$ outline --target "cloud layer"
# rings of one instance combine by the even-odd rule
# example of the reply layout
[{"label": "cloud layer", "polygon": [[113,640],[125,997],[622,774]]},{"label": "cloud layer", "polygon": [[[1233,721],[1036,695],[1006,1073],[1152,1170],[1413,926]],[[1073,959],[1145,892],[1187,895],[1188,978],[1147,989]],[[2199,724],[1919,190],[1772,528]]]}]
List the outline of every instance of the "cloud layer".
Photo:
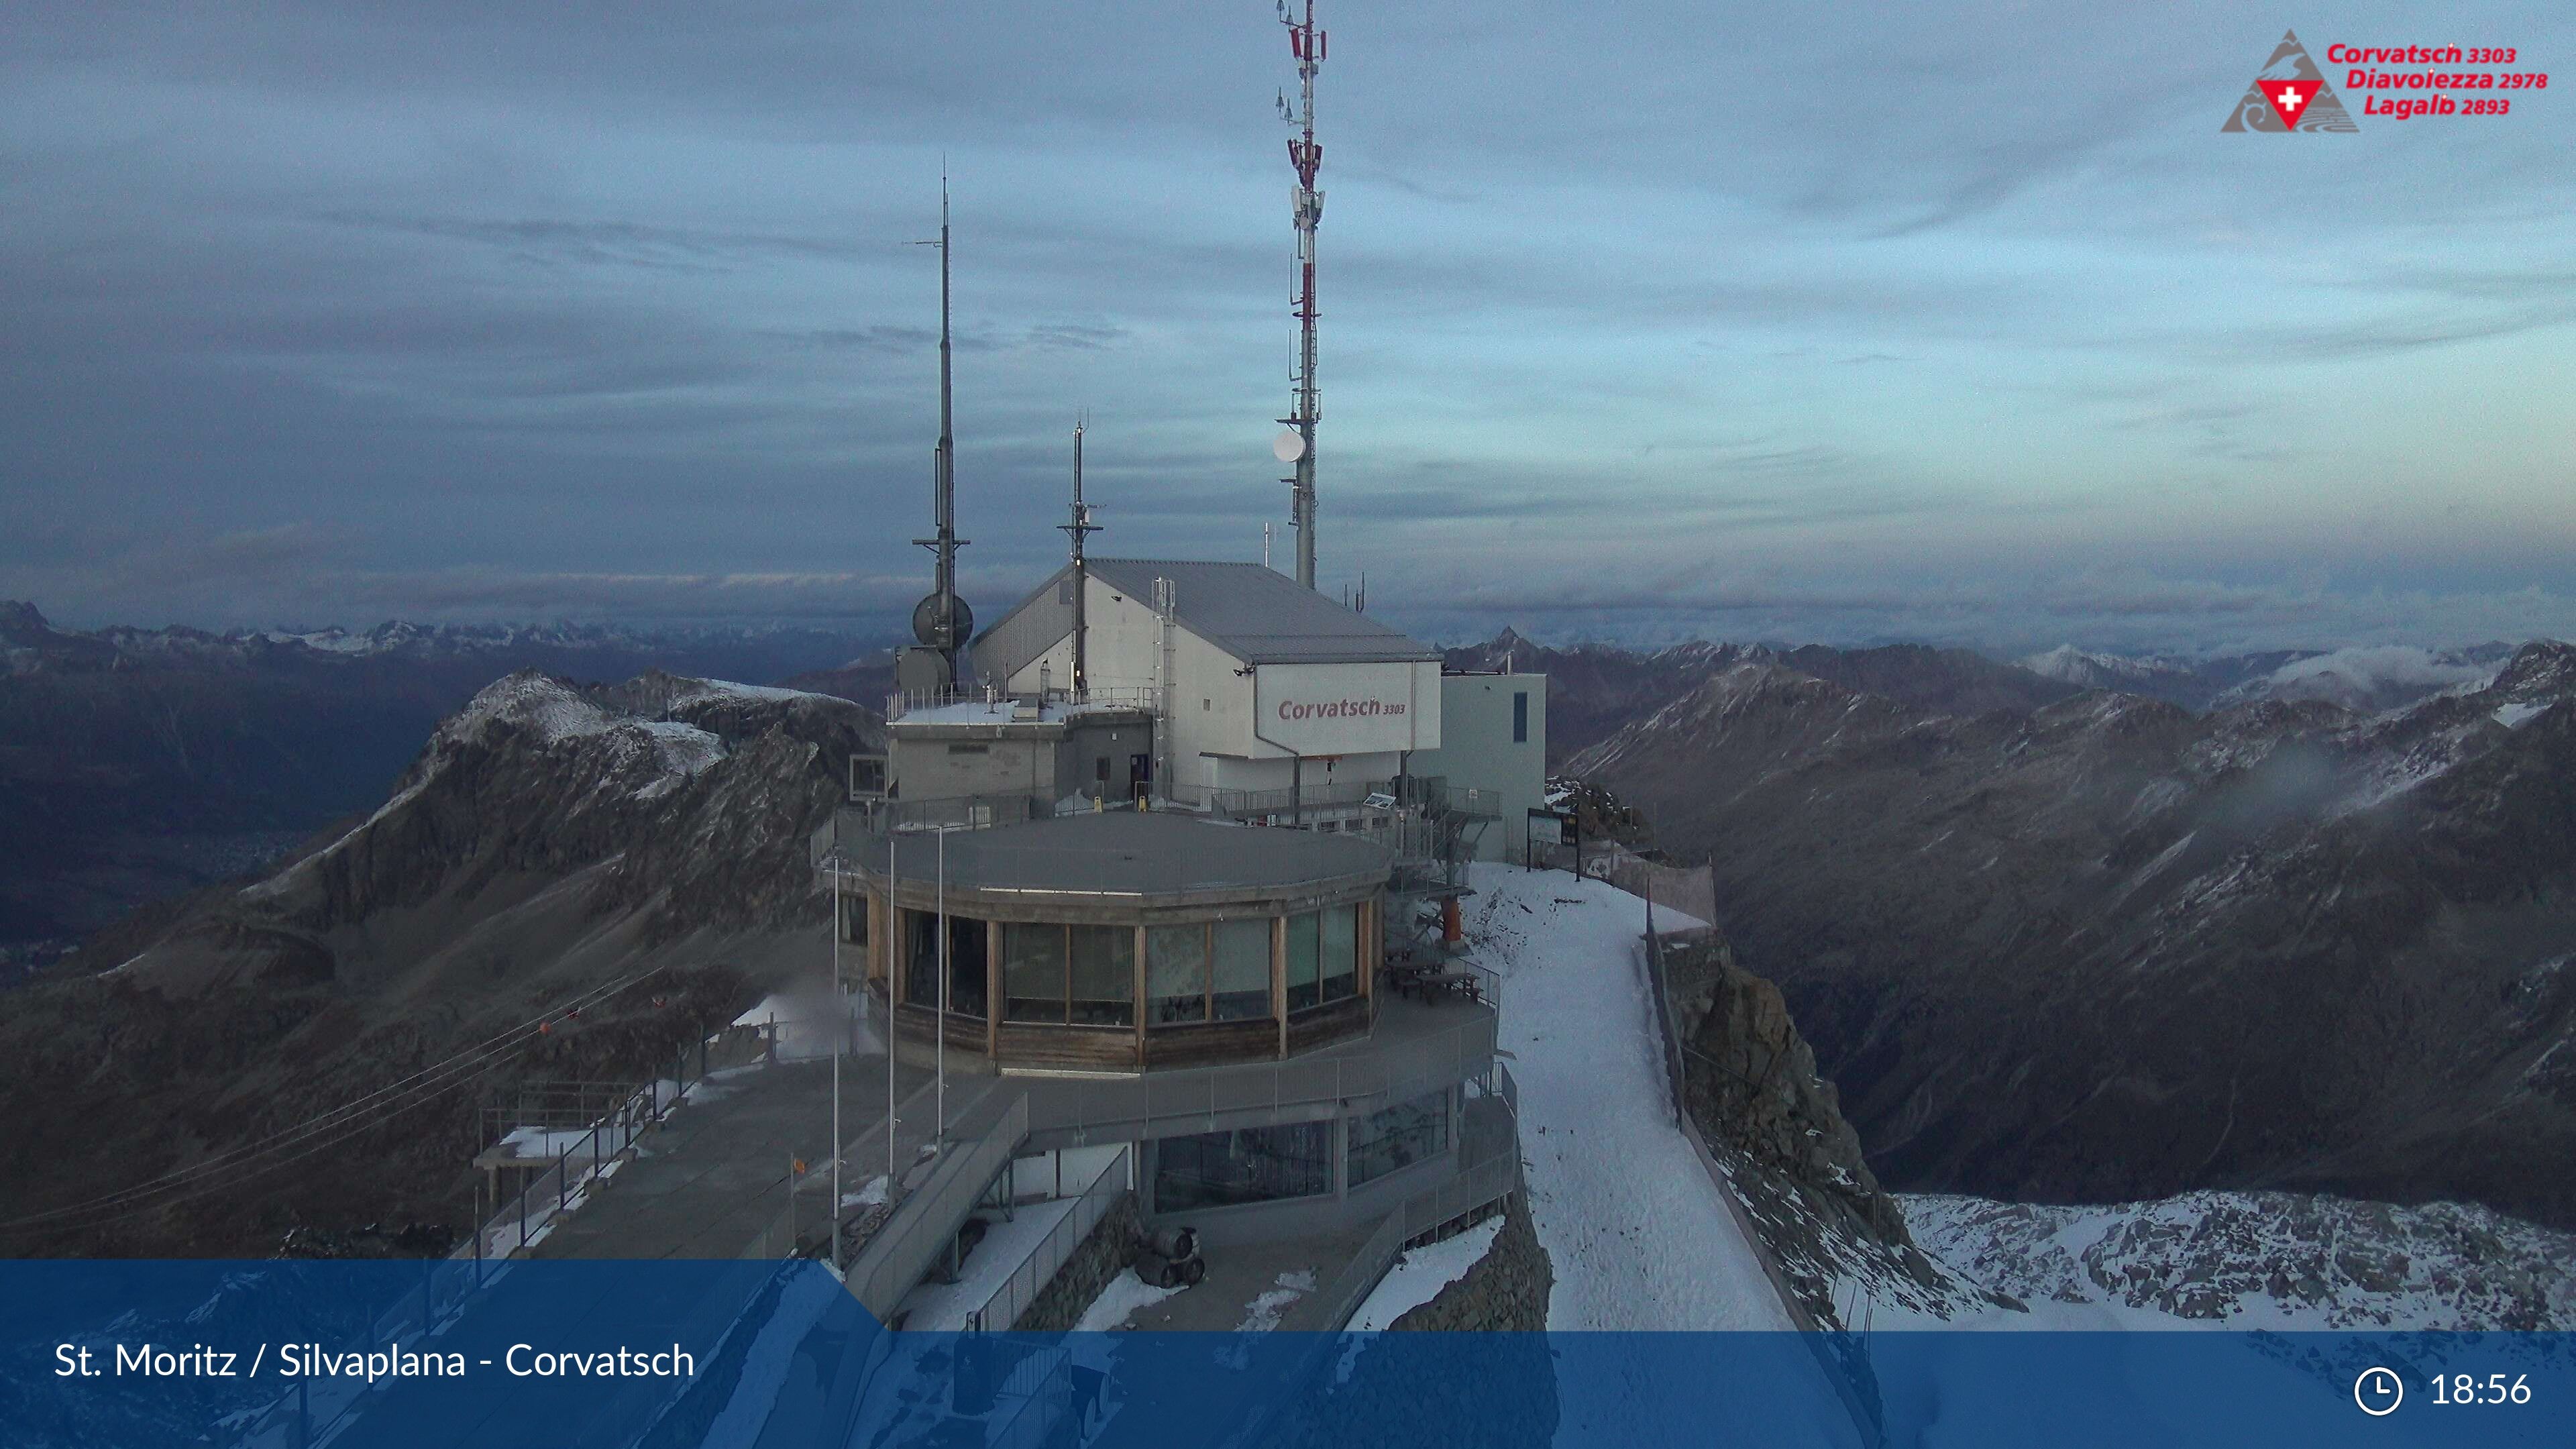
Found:
[{"label": "cloud layer", "polygon": [[[2505,119],[2372,125],[2347,138],[2221,136],[2217,130],[2278,26],[2212,3],[2127,18],[1958,3],[1836,16],[1682,4],[1327,12],[1323,559],[1333,588],[1367,574],[1377,609],[1452,636],[1513,623],[1560,633],[2199,646],[2417,643],[2576,630],[2576,479],[2565,393],[2576,323],[2576,110],[2542,92]],[[1068,21],[1051,7],[506,7],[43,7],[0,56],[0,298],[12,378],[0,401],[0,589],[74,621],[884,614],[920,591],[937,360],[936,200],[944,157],[956,199],[960,515],[973,594],[987,617],[1052,565],[1074,413],[1089,412],[1089,482],[1116,553],[1253,557],[1287,502],[1266,444],[1287,399],[1288,177],[1270,97],[1291,75],[1269,12],[1171,2]],[[2539,58],[2576,53],[2576,19],[2536,4],[2487,7],[2456,25]],[[2422,30],[2422,11],[2379,4],[2337,16],[2352,41]]]}]

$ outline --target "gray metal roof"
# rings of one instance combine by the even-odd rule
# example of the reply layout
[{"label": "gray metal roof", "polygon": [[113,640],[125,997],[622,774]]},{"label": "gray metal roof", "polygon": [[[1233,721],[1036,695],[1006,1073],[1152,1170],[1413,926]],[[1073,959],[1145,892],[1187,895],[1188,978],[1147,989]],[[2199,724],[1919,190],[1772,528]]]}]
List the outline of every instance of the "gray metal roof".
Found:
[{"label": "gray metal roof", "polygon": [[[1390,849],[1364,839],[1305,830],[1234,825],[1183,813],[1128,811],[1086,813],[946,834],[944,874],[947,884],[961,889],[1083,895],[1144,896],[1259,893],[1385,875],[1393,859]],[[907,882],[930,882],[941,874],[939,838],[932,833],[902,833],[893,837],[895,874]],[[880,878],[887,867],[881,844],[854,857],[858,870]]]},{"label": "gray metal roof", "polygon": [[[1297,583],[1290,577],[1258,563],[1092,558],[1087,569],[1111,589],[1151,605],[1157,577],[1174,581],[1176,617],[1191,632],[1244,663],[1322,663],[1439,660],[1439,651]],[[1070,602],[1063,587],[1071,571],[1068,563],[1005,616],[975,644],[976,665],[998,680],[1009,676],[1064,638],[1070,629]]]}]

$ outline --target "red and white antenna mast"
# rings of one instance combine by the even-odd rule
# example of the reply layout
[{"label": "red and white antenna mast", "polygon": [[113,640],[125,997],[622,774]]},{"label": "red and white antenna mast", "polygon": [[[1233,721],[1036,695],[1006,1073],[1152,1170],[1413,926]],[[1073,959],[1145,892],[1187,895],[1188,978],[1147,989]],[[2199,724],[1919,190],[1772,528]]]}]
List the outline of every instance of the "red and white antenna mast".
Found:
[{"label": "red and white antenna mast", "polygon": [[1296,580],[1305,587],[1315,587],[1316,547],[1315,429],[1320,410],[1316,377],[1317,347],[1316,236],[1324,195],[1314,186],[1322,155],[1314,130],[1315,78],[1326,53],[1327,35],[1314,24],[1314,0],[1302,0],[1302,18],[1291,13],[1288,0],[1278,0],[1279,18],[1287,27],[1301,82],[1300,100],[1293,109],[1283,92],[1279,99],[1280,114],[1299,131],[1287,144],[1298,179],[1293,197],[1298,279],[1293,311],[1300,328],[1291,416],[1278,420],[1292,431],[1281,435],[1275,450],[1283,461],[1293,462],[1292,517],[1296,533]]}]

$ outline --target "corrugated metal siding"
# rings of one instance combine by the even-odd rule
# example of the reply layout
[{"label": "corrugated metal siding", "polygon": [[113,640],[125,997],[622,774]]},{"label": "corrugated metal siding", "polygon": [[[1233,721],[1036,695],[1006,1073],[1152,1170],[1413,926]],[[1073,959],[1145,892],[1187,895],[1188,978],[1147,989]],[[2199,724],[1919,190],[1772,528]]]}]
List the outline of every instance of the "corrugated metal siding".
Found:
[{"label": "corrugated metal siding", "polygon": [[[1184,628],[1245,663],[1419,661],[1441,658],[1436,650],[1257,563],[1095,558],[1087,561],[1088,570],[1106,586],[1151,608],[1157,577],[1175,581],[1177,615]],[[978,673],[1003,684],[1067,637],[1071,629],[1070,564],[1061,568],[975,641],[972,658]]]},{"label": "corrugated metal siding", "polygon": [[[1092,559],[1088,568],[1107,585],[1151,605],[1156,577],[1174,580],[1178,618],[1190,631],[1244,662],[1358,662],[1438,659],[1438,651],[1296,583],[1292,578],[1259,564],[1168,560]],[[1069,623],[1053,636],[1063,638]]]},{"label": "corrugated metal siding", "polygon": [[[1069,563],[975,640],[973,658],[977,671],[1000,686],[1070,634],[1072,614],[1069,590],[1060,586],[1069,582]],[[1070,680],[1057,681],[1059,686],[1069,685]]]}]

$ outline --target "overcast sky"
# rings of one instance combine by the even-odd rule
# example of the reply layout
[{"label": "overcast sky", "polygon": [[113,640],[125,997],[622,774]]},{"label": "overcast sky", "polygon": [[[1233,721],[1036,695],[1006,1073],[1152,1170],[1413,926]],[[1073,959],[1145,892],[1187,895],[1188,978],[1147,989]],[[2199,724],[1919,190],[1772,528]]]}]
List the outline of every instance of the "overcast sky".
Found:
[{"label": "overcast sky", "polygon": [[[2576,635],[2576,12],[2562,4],[2258,8],[2200,5],[1368,5],[1325,0],[1321,570],[1333,592],[1367,570],[1373,610],[1430,635],[1952,642],[2194,649]],[[954,192],[959,506],[967,595],[988,622],[1054,564],[1076,410],[1110,554],[1258,558],[1265,520],[1288,558],[1287,491],[1267,450],[1288,395],[1291,176],[1273,96],[1295,76],[1270,0],[1054,5],[350,3],[133,6],[17,6],[0,59],[0,589],[71,623],[369,623],[384,618],[808,618],[890,624],[925,587],[938,322],[935,235],[942,154]],[[2509,45],[2562,83],[2493,118],[2375,119],[2350,136],[2221,135],[2219,127],[2287,27],[2308,43]]]}]

